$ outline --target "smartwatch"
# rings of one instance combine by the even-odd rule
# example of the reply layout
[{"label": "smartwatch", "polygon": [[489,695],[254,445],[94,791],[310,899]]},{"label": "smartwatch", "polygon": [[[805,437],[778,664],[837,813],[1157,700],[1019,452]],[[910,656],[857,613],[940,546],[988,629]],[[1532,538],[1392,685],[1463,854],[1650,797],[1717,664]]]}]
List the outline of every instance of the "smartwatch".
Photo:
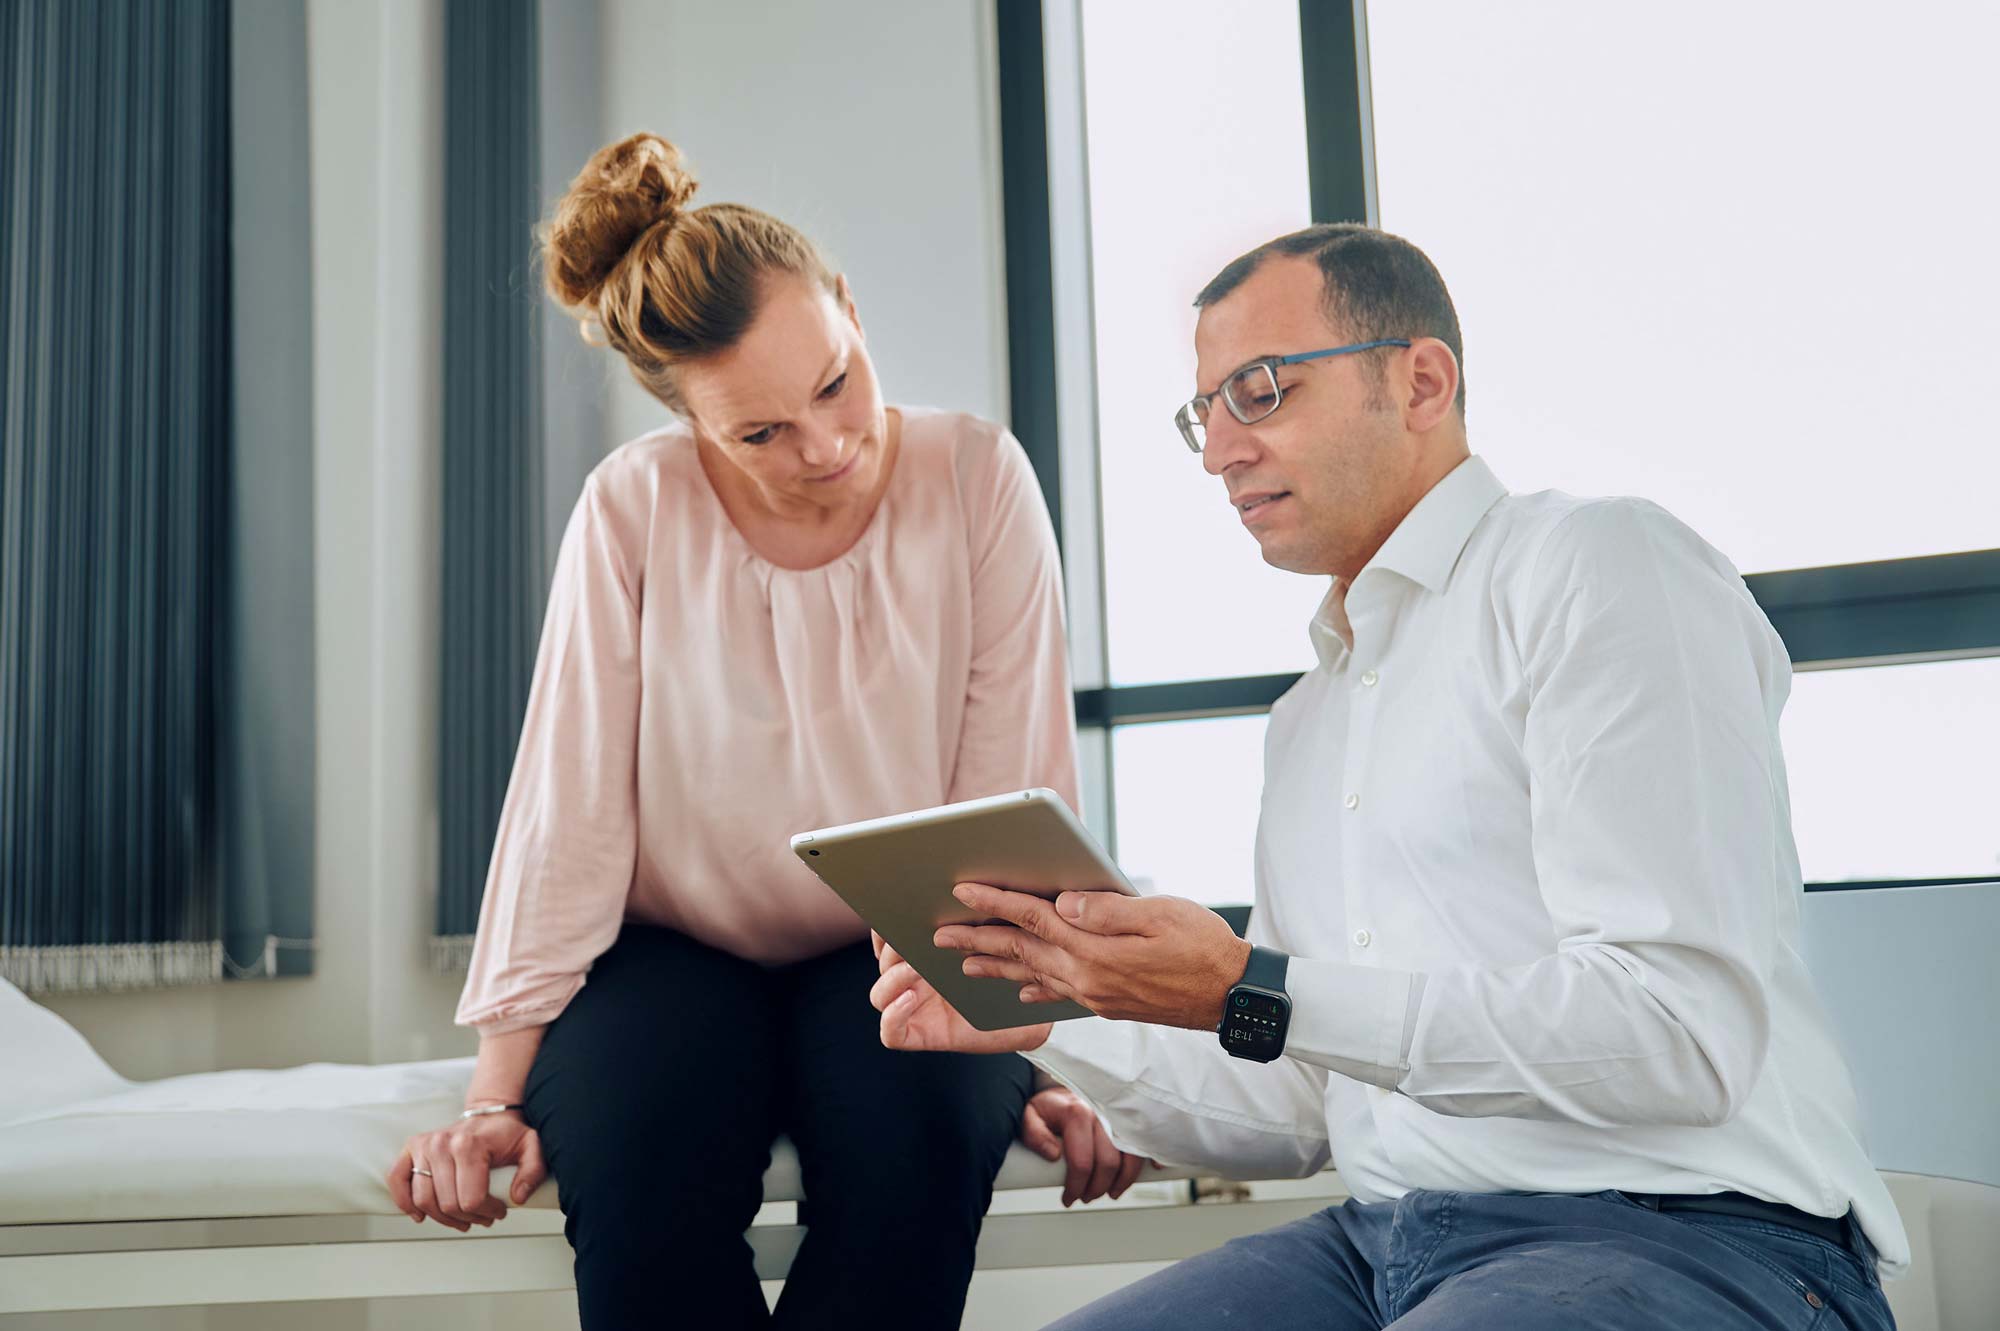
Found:
[{"label": "smartwatch", "polygon": [[1253,946],[1242,979],[1228,991],[1218,1033],[1223,1048],[1231,1055],[1260,1062],[1271,1062],[1283,1053],[1292,1005],[1284,987],[1289,956],[1281,951]]}]

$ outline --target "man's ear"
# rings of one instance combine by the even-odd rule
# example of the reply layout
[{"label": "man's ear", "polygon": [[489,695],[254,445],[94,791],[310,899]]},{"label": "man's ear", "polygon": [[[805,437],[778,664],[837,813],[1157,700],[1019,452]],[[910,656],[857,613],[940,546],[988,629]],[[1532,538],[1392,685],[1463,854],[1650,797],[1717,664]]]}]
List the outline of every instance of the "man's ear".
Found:
[{"label": "man's ear", "polygon": [[1424,433],[1437,426],[1454,407],[1460,380],[1458,363],[1449,346],[1438,338],[1416,338],[1407,354],[1409,358],[1409,390],[1404,409],[1407,427],[1414,433]]}]

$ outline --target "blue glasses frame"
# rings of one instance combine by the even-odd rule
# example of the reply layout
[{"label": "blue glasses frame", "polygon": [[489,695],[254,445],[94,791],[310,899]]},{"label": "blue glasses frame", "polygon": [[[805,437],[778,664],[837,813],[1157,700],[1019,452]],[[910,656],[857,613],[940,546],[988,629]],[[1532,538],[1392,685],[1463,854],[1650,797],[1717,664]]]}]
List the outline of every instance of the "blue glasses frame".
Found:
[{"label": "blue glasses frame", "polygon": [[1275,370],[1282,366],[1387,347],[1410,348],[1411,338],[1391,338],[1256,360],[1234,370],[1215,393],[1198,395],[1181,406],[1175,414],[1175,425],[1192,452],[1203,452],[1206,422],[1214,399],[1220,395],[1231,414],[1242,424],[1254,424],[1276,411],[1283,401],[1283,392],[1276,379]]}]

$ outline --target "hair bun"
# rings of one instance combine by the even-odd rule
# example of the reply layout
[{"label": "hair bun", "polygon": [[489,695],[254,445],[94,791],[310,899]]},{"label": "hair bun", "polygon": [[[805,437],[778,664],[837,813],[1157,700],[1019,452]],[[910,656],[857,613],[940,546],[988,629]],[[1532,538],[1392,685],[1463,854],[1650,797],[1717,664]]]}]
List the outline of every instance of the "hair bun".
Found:
[{"label": "hair bun", "polygon": [[547,277],[551,293],[564,305],[574,307],[594,302],[602,285],[640,237],[660,222],[671,222],[694,195],[698,182],[675,145],[657,135],[641,132],[602,149],[592,157],[561,199],[546,233]]}]

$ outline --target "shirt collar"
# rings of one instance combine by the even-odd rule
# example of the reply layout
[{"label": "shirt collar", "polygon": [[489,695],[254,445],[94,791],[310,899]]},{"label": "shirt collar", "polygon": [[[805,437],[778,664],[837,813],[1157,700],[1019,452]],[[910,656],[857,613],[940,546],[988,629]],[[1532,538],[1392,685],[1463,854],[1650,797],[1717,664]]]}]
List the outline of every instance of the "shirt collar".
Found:
[{"label": "shirt collar", "polygon": [[[1413,507],[1361,572],[1379,568],[1395,572],[1436,593],[1441,592],[1480,519],[1508,492],[1481,457],[1471,455],[1435,484]],[[1336,575],[1310,626],[1310,638],[1320,663],[1330,665],[1352,645],[1352,630],[1346,612],[1346,596],[1353,584]]]},{"label": "shirt collar", "polygon": [[1456,563],[1476,526],[1492,506],[1508,492],[1480,456],[1470,456],[1432,487],[1407,514],[1361,572],[1378,567],[1403,575],[1434,593],[1442,592]]}]

